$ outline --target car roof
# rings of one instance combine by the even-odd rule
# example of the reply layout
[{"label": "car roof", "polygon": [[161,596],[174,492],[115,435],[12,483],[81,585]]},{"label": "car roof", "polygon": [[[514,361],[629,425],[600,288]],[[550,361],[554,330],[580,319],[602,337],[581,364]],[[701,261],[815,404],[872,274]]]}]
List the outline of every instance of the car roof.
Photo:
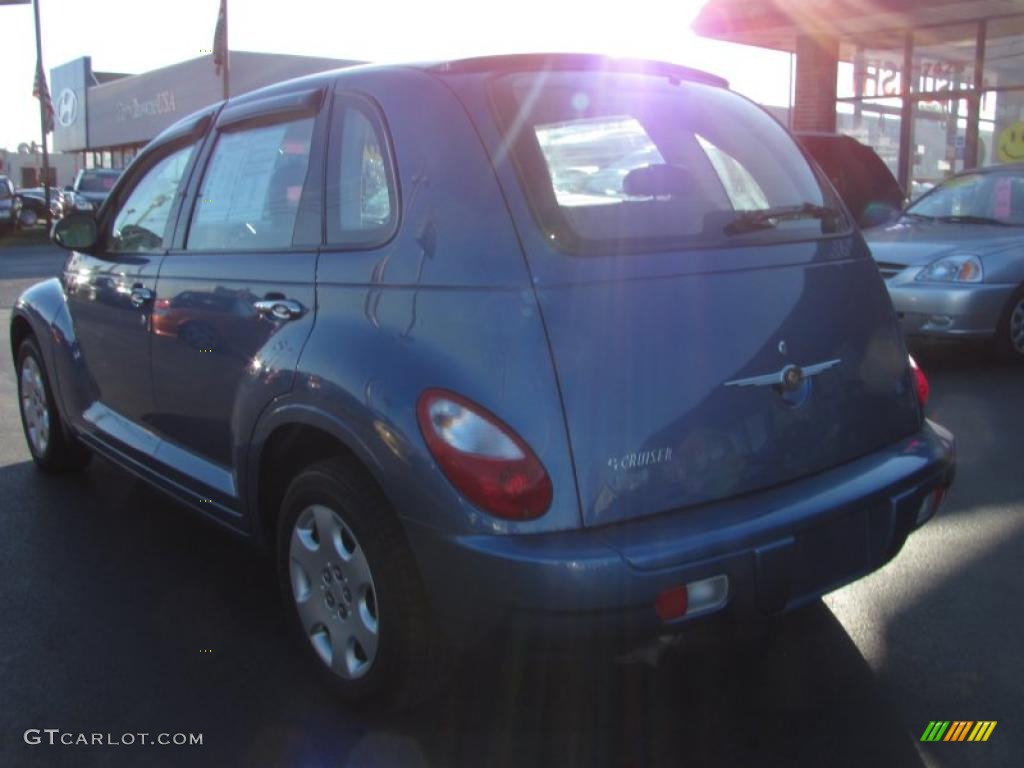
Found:
[{"label": "car roof", "polygon": [[683,80],[696,81],[728,88],[728,80],[711,73],[685,66],[651,59],[610,57],[598,54],[576,53],[526,53],[485,56],[451,60],[418,65],[432,72],[443,74],[478,73],[498,73],[537,70],[591,70],[665,75]]},{"label": "car roof", "polygon": [[499,74],[521,71],[548,70],[563,71],[584,69],[589,70],[652,74],[728,88],[729,84],[727,80],[711,73],[680,65],[655,60],[631,58],[618,58],[595,54],[569,53],[530,53],[494,55],[458,59],[395,63],[370,63],[339,68],[311,74],[274,83],[208,106],[187,115],[170,126],[154,139],[153,145],[158,146],[174,138],[206,116],[215,116],[224,105],[237,106],[268,96],[329,87],[338,80],[361,75],[370,72],[425,72],[440,76],[466,74]]},{"label": "car roof", "polygon": [[530,53],[494,55],[448,60],[439,60],[399,63],[371,63],[330,70],[276,83],[230,98],[228,104],[242,104],[269,94],[324,87],[339,79],[375,71],[403,72],[418,71],[441,75],[478,74],[500,74],[520,71],[547,70],[551,71],[586,70],[655,74],[727,88],[729,84],[726,79],[704,71],[680,65],[649,59],[611,57],[598,54],[570,53]]}]

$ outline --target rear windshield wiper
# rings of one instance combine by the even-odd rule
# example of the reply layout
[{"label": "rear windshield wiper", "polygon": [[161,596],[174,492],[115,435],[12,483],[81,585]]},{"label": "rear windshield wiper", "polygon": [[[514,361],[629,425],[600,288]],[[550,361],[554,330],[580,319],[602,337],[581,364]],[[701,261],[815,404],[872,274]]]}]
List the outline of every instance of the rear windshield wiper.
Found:
[{"label": "rear windshield wiper", "polygon": [[728,235],[739,234],[775,227],[778,221],[804,219],[814,219],[835,221],[842,215],[836,209],[809,203],[804,203],[799,205],[778,207],[756,210],[744,211],[723,227],[723,232]]},{"label": "rear windshield wiper", "polygon": [[950,223],[959,223],[1006,226],[1013,226],[1008,222],[989,217],[973,215],[944,215],[936,218],[940,221]]}]

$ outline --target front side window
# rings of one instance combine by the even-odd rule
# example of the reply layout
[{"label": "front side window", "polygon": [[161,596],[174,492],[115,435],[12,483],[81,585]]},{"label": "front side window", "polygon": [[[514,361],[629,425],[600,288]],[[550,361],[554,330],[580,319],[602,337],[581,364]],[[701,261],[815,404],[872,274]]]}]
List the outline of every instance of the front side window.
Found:
[{"label": "front side window", "polygon": [[107,250],[113,252],[148,252],[164,249],[168,236],[169,216],[178,190],[194,149],[193,144],[171,153],[160,160],[147,171],[129,194],[116,215],[107,244]]},{"label": "front side window", "polygon": [[909,207],[906,213],[933,219],[980,223],[994,223],[1014,225],[1024,225],[1024,174],[1007,172],[967,174],[951,178]]},{"label": "front side window", "polygon": [[187,250],[224,250],[281,248],[290,246],[307,173],[314,119],[310,118],[239,130],[221,134],[214,149],[198,195],[186,246]]},{"label": "front side window", "polygon": [[334,116],[332,124],[330,162],[337,175],[331,173],[327,190],[328,242],[368,246],[385,241],[392,231],[396,215],[397,200],[391,163],[383,128],[379,119],[369,108],[348,100],[339,115]]},{"label": "front side window", "polygon": [[[526,192],[541,223],[554,242],[572,250],[645,249],[807,239],[846,229],[833,195],[822,184],[786,131],[761,109],[725,89],[658,74],[595,72],[536,72],[508,75],[495,81],[494,92],[498,115]],[[741,218],[743,226],[728,226]]]}]

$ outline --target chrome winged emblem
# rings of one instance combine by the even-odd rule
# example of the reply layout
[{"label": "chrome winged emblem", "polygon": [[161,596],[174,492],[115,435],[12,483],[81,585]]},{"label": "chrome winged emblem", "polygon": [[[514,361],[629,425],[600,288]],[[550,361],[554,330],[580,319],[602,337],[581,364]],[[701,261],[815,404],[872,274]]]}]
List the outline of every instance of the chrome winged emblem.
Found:
[{"label": "chrome winged emblem", "polygon": [[791,363],[776,372],[725,382],[724,386],[736,386],[740,387],[753,386],[778,386],[784,391],[794,391],[801,386],[805,379],[815,376],[840,364],[842,359],[834,359],[802,367]]}]

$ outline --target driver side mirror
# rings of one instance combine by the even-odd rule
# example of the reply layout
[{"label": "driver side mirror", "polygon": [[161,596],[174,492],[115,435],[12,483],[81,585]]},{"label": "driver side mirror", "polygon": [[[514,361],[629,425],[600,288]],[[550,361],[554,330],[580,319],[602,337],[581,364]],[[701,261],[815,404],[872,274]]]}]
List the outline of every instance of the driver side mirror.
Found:
[{"label": "driver side mirror", "polygon": [[862,229],[866,229],[883,225],[891,222],[898,218],[900,214],[900,209],[885,203],[869,203],[860,218],[859,225]]},{"label": "driver side mirror", "polygon": [[96,220],[90,213],[73,213],[56,222],[53,227],[52,239],[55,244],[65,249],[88,252],[95,247],[98,237],[98,228]]}]

